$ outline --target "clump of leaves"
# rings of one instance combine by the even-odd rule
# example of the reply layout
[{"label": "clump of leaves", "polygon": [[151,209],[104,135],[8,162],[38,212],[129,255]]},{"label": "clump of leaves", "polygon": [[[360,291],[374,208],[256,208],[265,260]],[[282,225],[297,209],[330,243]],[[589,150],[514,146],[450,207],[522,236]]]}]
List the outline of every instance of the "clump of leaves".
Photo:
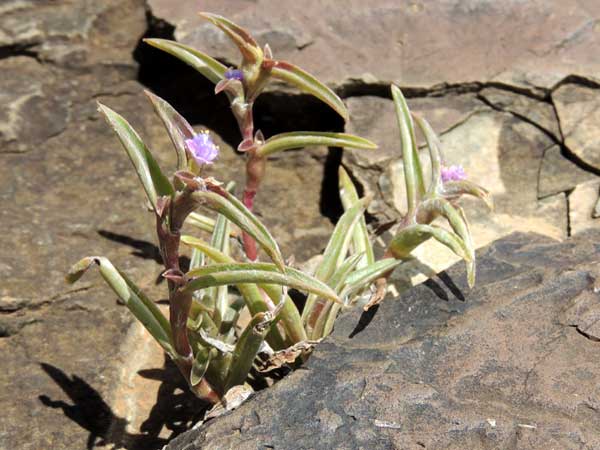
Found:
[{"label": "clump of leaves", "polygon": [[[208,130],[197,131],[168,103],[150,92],[146,93],[171,139],[176,155],[176,171],[167,177],[141,138],[125,119],[103,104],[98,108],[119,138],[132,163],[148,199],[154,221],[169,292],[169,318],[121,271],[103,256],[86,257],[72,267],[66,279],[75,283],[91,265],[97,265],[106,282],[173,360],[196,395],[212,403],[222,403],[232,388],[246,383],[254,366],[265,368],[296,364],[298,358],[306,358],[314,343],[330,333],[340,310],[358,305],[368,308],[383,299],[387,277],[399,265],[411,257],[411,251],[430,237],[442,242],[468,263],[470,285],[475,278],[475,254],[465,215],[456,202],[462,194],[476,195],[489,202],[488,192],[466,180],[461,168],[443,166],[438,140],[425,119],[414,118],[426,138],[433,169],[432,178],[426,187],[417,150],[412,116],[398,87],[391,88],[398,115],[409,208],[383,259],[376,261],[364,214],[369,198],[360,198],[348,174],[340,167],[339,190],[345,212],[338,221],[314,273],[305,273],[286,262],[275,239],[252,211],[255,195],[265,177],[268,156],[288,149],[318,145],[374,150],[377,145],[365,139],[344,133],[304,132],[285,133],[267,138],[253,128],[253,104],[271,78],[286,81],[326,102],[346,120],[348,112],[340,98],[316,78],[294,65],[274,59],[268,46],[261,49],[247,31],[221,16],[203,13],[204,17],[223,31],[240,50],[242,60],[238,68],[228,68],[200,51],[173,41],[152,38],[146,41],[191,65],[215,84],[215,92],[227,94],[242,137],[238,149],[246,154],[246,182],[241,201],[233,194],[234,184],[225,185],[203,173],[220,154]],[[307,293],[305,308],[300,312],[288,294],[288,288]],[[191,267],[184,273],[179,263],[181,243],[191,249]],[[210,238],[180,234],[184,223],[191,225]],[[447,219],[452,231],[431,224],[438,217]],[[241,230],[241,251],[235,252]],[[266,262],[259,261],[259,250],[263,250]]]}]

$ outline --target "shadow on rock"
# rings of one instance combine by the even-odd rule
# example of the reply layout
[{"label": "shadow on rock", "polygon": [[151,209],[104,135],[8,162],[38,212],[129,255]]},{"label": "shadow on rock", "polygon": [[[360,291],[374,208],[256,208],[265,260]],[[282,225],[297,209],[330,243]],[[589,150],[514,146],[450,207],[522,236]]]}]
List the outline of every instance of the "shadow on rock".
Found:
[{"label": "shadow on rock", "polygon": [[[150,259],[162,266],[163,263],[158,246],[150,242],[133,238],[129,236],[116,233],[106,230],[98,230],[98,234],[104,238],[133,248],[132,255],[145,259]],[[181,269],[185,272],[189,271],[190,259],[185,256],[180,256],[179,262]],[[157,285],[161,283],[164,279],[161,274],[157,277],[156,282]]]},{"label": "shadow on rock", "polygon": [[[155,404],[152,408],[148,417],[140,427],[141,433],[132,433],[127,430],[128,421],[116,415],[98,392],[84,380],[76,375],[67,375],[60,368],[41,362],[41,367],[69,398],[71,403],[60,400],[54,400],[45,395],[39,395],[39,400],[47,407],[62,410],[63,414],[89,432],[86,448],[90,450],[99,446],[112,446],[112,448],[125,448],[129,450],[143,450],[160,448],[171,439],[190,428],[191,425],[200,419],[206,410],[207,404],[194,397],[187,389],[174,364],[167,360],[163,368],[139,371],[141,376],[161,382]],[[165,428],[170,431],[169,437],[160,437],[161,431]]]}]

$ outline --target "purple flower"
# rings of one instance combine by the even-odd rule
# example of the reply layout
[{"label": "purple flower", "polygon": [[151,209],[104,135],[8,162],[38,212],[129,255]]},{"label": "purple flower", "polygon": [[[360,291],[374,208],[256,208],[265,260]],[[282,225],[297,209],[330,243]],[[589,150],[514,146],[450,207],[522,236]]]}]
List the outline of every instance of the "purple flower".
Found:
[{"label": "purple flower", "polygon": [[226,80],[235,80],[242,81],[244,77],[243,72],[242,70],[236,69],[227,69],[224,74]]},{"label": "purple flower", "polygon": [[453,166],[446,167],[442,166],[441,173],[442,182],[457,181],[466,179],[466,174],[462,166],[458,165],[451,165]]},{"label": "purple flower", "polygon": [[198,165],[212,164],[218,155],[219,151],[219,147],[214,142],[208,131],[204,130],[199,133],[200,134],[195,135],[193,139],[186,139],[185,142],[190,154]]}]

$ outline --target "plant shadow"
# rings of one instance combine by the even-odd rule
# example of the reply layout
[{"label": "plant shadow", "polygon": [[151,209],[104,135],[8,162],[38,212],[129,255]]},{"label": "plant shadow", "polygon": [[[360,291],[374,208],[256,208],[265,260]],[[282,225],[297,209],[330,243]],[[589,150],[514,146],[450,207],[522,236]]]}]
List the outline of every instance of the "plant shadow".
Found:
[{"label": "plant shadow", "polygon": [[209,405],[197,398],[189,392],[175,365],[166,356],[163,368],[143,370],[138,373],[143,377],[160,381],[156,400],[145,421],[141,424],[139,433],[128,431],[128,420],[116,415],[97,390],[80,377],[74,374],[68,375],[59,368],[47,363],[40,363],[42,369],[61,389],[71,401],[55,400],[46,395],[38,395],[40,402],[49,408],[60,409],[64,415],[89,432],[85,449],[90,450],[100,446],[110,446],[110,448],[124,448],[128,450],[144,450],[160,448],[173,438],[185,431],[202,418]]}]

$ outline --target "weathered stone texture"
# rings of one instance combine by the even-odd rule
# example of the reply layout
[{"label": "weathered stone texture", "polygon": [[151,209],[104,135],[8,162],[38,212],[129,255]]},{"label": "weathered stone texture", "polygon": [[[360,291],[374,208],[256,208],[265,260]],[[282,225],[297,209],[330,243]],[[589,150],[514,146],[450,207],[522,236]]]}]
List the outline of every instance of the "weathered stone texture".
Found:
[{"label": "weathered stone texture", "polygon": [[597,324],[599,296],[597,287],[600,235],[597,231],[561,244],[535,234],[513,234],[478,252],[481,270],[477,286],[471,292],[466,287],[463,265],[454,266],[447,275],[411,290],[399,299],[386,301],[368,321],[356,311],[341,317],[332,336],[317,347],[307,365],[226,416],[210,422],[172,441],[165,450],[273,448],[277,449],[358,448],[381,449],[399,448],[474,449],[501,448],[535,449],[546,448],[597,448],[600,444],[597,410],[600,397],[596,356],[598,351]]}]

